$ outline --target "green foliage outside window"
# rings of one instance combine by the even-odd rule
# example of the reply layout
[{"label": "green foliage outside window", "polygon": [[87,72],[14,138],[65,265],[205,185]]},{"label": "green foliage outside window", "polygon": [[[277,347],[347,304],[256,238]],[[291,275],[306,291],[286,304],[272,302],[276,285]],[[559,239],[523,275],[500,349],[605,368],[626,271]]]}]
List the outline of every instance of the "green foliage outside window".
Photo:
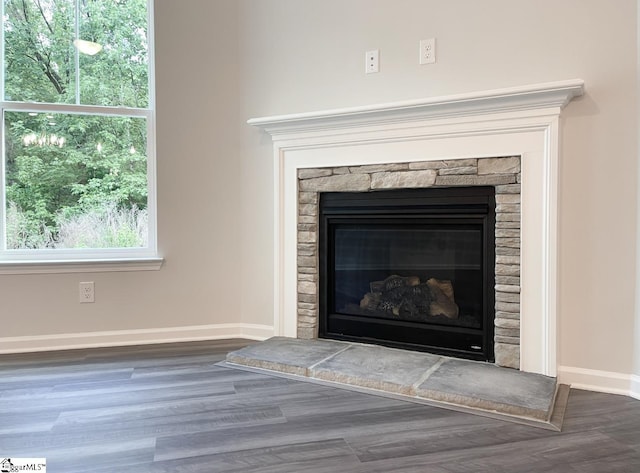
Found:
[{"label": "green foliage outside window", "polygon": [[[147,119],[126,113],[128,109],[146,109],[149,105],[147,23],[147,0],[4,0],[4,55],[5,197],[5,226],[8,249],[93,248],[145,247],[147,243]],[[11,102],[24,102],[113,107],[122,107],[122,113],[91,111],[82,108],[51,112],[34,106],[32,111],[11,109]],[[100,51],[93,55],[82,53],[73,44],[78,38],[101,46]]]}]

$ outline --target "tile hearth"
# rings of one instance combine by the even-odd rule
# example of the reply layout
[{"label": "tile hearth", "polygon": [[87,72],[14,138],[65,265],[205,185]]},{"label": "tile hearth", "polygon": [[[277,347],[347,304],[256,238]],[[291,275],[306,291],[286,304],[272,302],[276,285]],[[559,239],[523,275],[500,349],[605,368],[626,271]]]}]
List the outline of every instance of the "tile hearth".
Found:
[{"label": "tile hearth", "polygon": [[557,385],[555,378],[498,367],[494,365],[378,346],[319,339],[305,340],[283,337],[275,337],[228,354],[225,366],[264,371],[278,375],[386,396],[507,420],[552,430],[560,430],[569,389],[566,385]]}]

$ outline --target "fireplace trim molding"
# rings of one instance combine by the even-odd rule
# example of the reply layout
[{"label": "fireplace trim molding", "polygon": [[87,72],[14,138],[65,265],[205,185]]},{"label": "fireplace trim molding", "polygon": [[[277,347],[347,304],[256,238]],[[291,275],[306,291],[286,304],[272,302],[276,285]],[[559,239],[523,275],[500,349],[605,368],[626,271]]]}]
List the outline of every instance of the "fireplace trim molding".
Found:
[{"label": "fireplace trim molding", "polygon": [[584,93],[584,81],[573,80],[362,107],[251,119],[247,123],[265,130],[273,140],[274,162],[274,334],[295,337],[297,333],[297,218],[298,169],[333,167],[520,155],[522,164],[522,208],[520,370],[552,376],[557,376],[557,283],[558,205],[557,200],[560,118],[561,111],[572,99]]}]

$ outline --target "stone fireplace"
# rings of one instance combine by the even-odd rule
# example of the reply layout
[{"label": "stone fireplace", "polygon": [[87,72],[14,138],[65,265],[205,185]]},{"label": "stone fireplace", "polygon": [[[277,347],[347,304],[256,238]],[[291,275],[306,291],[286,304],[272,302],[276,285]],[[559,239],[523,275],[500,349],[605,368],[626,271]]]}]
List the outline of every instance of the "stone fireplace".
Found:
[{"label": "stone fireplace", "polygon": [[317,197],[319,193],[346,190],[351,192],[436,186],[442,187],[488,185],[496,187],[497,209],[496,237],[495,334],[496,360],[499,364],[549,376],[556,376],[557,334],[557,192],[560,114],[571,99],[582,94],[583,81],[568,81],[366,107],[253,119],[249,123],[262,128],[271,135],[274,146],[274,206],[275,210],[274,285],[274,334],[308,339],[317,336],[317,300],[318,288],[317,255],[313,252],[317,241]]},{"label": "stone fireplace", "polygon": [[[320,194],[330,192],[349,192],[356,193],[408,189],[465,189],[489,186],[495,188],[495,233],[495,264],[491,276],[491,302],[495,301],[495,312],[491,310],[491,320],[486,321],[488,329],[492,331],[489,338],[493,346],[477,350],[488,354],[500,366],[519,368],[520,336],[520,198],[521,168],[519,155],[510,157],[470,158],[455,160],[433,161],[325,168],[308,168],[298,170],[297,307],[297,337],[310,339],[318,337],[320,277],[323,271],[319,268],[318,249],[319,238],[318,207]],[[472,346],[483,346],[482,337],[470,337]],[[475,357],[471,350],[462,351],[458,346],[458,352],[472,358],[483,359],[488,357]],[[419,331],[424,325],[415,323],[408,330],[412,332]],[[440,329],[447,325],[445,321],[439,324]],[[444,349],[443,344],[437,345]]]}]

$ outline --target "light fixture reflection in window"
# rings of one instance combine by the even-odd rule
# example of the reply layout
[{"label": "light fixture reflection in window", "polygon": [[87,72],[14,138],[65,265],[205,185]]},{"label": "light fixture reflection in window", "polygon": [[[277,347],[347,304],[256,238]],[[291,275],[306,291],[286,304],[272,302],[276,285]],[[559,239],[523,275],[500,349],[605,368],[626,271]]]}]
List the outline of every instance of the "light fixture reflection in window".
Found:
[{"label": "light fixture reflection in window", "polygon": [[24,146],[36,146],[43,147],[45,146],[62,148],[66,141],[64,137],[58,136],[53,134],[51,135],[46,134],[36,135],[35,133],[31,133],[26,135],[22,138]]},{"label": "light fixture reflection in window", "polygon": [[102,46],[98,43],[90,41],[79,39],[75,39],[72,44],[77,48],[79,52],[92,56],[97,54],[102,50]]}]

